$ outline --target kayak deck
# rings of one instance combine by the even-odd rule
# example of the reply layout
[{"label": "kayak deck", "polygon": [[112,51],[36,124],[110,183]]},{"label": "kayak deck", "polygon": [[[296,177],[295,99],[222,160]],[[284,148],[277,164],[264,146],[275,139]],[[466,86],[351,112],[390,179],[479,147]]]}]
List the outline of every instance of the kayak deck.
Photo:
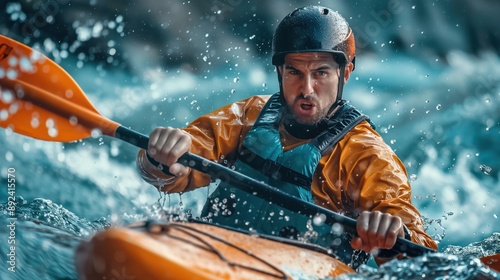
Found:
[{"label": "kayak deck", "polygon": [[328,255],[310,250],[207,224],[174,222],[162,225],[155,225],[148,230],[144,227],[140,229],[126,228],[114,228],[98,233],[89,241],[81,244],[77,251],[75,259],[78,273],[82,279],[253,279],[296,279],[333,277],[346,273],[355,273],[352,269],[338,260]]}]

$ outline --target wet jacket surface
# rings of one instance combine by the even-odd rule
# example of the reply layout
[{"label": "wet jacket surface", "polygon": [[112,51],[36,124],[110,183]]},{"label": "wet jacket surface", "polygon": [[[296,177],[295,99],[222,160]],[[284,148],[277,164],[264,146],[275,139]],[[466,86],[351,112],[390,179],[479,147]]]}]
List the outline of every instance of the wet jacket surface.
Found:
[{"label": "wet jacket surface", "polygon": [[[367,121],[362,121],[350,131],[328,152],[321,158],[313,178],[311,189],[314,200],[316,204],[350,217],[355,218],[364,210],[388,213],[400,217],[410,232],[411,241],[434,249],[438,247],[425,231],[419,211],[411,204],[411,190],[404,166],[392,150],[372,128]],[[184,130],[192,136],[192,146],[190,152],[211,160],[230,164],[236,157],[238,149],[247,133],[254,123],[270,96],[256,96],[227,105],[195,120]],[[210,184],[210,177],[203,173],[193,170],[183,177],[171,182],[170,177],[158,170],[154,172],[144,172],[140,165],[146,160],[144,150],[140,150],[138,157],[139,168],[143,179],[167,192],[185,192]],[[285,151],[309,141],[295,138],[280,125],[281,142]]]}]

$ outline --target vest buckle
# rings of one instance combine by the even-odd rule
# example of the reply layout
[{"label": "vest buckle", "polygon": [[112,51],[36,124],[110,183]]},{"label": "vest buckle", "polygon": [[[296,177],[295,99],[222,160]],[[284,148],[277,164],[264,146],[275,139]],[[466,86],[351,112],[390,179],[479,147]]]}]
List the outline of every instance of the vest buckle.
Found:
[{"label": "vest buckle", "polygon": [[263,161],[262,171],[265,175],[277,180],[280,180],[281,176],[280,175],[280,171],[281,165],[280,165],[276,163],[273,160],[267,159]]}]

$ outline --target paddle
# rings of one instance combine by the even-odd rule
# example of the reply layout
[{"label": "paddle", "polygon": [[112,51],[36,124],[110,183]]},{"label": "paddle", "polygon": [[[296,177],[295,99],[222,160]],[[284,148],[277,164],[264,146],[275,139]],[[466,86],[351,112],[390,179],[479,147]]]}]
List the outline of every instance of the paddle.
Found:
[{"label": "paddle", "polygon": [[[2,89],[0,97],[0,126],[26,136],[49,141],[67,142],[89,137],[97,131],[105,135],[117,138],[144,149],[148,146],[148,137],[125,127],[100,115],[77,84],[68,73],[53,61],[27,46],[0,35],[0,85]],[[305,202],[299,199],[219,164],[186,152],[180,159],[179,162],[194,169],[227,182],[245,191],[258,196],[287,209],[310,216],[321,214],[327,217],[325,223],[331,225],[337,223],[342,225],[347,232],[356,233],[356,221],[352,219],[311,203]],[[392,250],[398,253],[404,253],[410,256],[416,256],[435,251],[399,237]]]},{"label": "paddle", "polygon": [[490,268],[500,272],[500,254],[495,254],[493,255],[486,256],[479,258],[481,261],[481,262]]}]

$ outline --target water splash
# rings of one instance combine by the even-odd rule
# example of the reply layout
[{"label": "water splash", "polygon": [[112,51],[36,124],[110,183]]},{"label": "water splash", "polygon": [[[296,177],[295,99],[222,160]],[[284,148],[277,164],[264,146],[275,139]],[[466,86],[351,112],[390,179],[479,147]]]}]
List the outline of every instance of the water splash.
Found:
[{"label": "water splash", "polygon": [[366,266],[361,266],[357,274],[352,274],[344,275],[334,278],[340,280],[353,280],[398,279],[453,279],[457,280],[474,279],[483,279],[487,280],[500,279],[500,274],[485,266],[479,259],[471,257],[460,258],[458,256],[440,253],[434,253],[411,259],[397,260],[393,260],[384,264],[378,269]]},{"label": "water splash", "polygon": [[[63,231],[76,237],[86,237],[96,232],[109,227],[110,225],[105,218],[101,218],[95,221],[91,222],[84,218],[80,218],[70,211],[59,205],[47,199],[40,198],[36,198],[31,202],[26,201],[23,197],[17,195],[16,200],[17,203],[15,213],[15,217],[19,221],[31,222],[34,224],[42,225]],[[6,217],[8,216],[7,209],[7,203],[0,204],[0,213]]]},{"label": "water splash", "polygon": [[[103,218],[91,222],[85,219],[80,218],[60,205],[56,204],[49,200],[38,198],[30,202],[17,195],[16,200],[17,204],[14,217],[9,214],[7,202],[0,204],[0,222],[5,225],[12,222],[12,218],[15,218],[16,266],[15,275],[5,270],[0,270],[0,279],[76,279],[73,262],[74,251],[80,242],[91,234],[109,227],[109,223]],[[0,251],[7,252],[7,242],[0,242]],[[0,230],[0,236],[7,236],[7,227],[3,226]]]},{"label": "water splash", "polygon": [[500,274],[484,265],[478,258],[500,253],[500,233],[493,233],[493,235],[479,242],[472,243],[464,247],[456,246],[448,246],[442,252],[429,254],[422,256],[409,259],[399,260],[393,260],[381,265],[378,269],[364,265],[359,268],[356,275],[344,275],[334,279],[346,280],[369,279],[443,279],[500,279]]},{"label": "water splash", "polygon": [[500,253],[500,233],[496,232],[489,237],[479,242],[475,242],[463,247],[451,245],[447,246],[442,252],[453,255],[457,255],[467,257],[476,257],[478,258],[486,256]]}]

